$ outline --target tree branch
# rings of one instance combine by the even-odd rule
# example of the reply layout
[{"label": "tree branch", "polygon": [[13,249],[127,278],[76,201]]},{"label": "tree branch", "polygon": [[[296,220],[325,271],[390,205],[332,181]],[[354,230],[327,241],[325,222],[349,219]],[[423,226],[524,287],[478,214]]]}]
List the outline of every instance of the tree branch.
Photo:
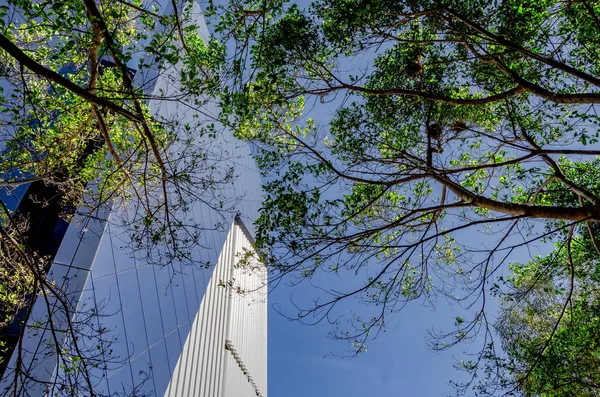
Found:
[{"label": "tree branch", "polygon": [[459,184],[439,175],[433,175],[432,177],[441,184],[446,187],[461,199],[472,205],[493,211],[516,216],[521,215],[529,218],[540,219],[558,219],[575,221],[594,220],[600,220],[600,206],[587,207],[583,208],[559,207],[542,206],[519,204],[501,202],[477,195],[459,185]]},{"label": "tree branch", "polygon": [[99,97],[82,88],[76,84],[57,73],[41,65],[28,56],[5,36],[0,33],[0,48],[4,49],[7,53],[28,69],[34,73],[58,84],[80,97],[98,105],[104,107],[124,116],[133,121],[141,123],[142,119],[131,112],[104,98]]},{"label": "tree branch", "polygon": [[459,14],[450,8],[445,6],[440,6],[440,8],[452,16],[479,33],[504,46],[520,53],[530,58],[534,59],[554,68],[560,70],[596,86],[600,88],[600,79],[581,71],[563,63],[547,57],[539,53],[535,53],[505,39],[484,29],[483,27]]}]

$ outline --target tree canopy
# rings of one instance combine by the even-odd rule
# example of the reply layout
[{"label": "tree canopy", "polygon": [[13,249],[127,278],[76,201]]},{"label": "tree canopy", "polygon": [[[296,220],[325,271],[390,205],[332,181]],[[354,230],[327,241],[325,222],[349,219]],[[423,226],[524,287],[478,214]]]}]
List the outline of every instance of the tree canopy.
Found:
[{"label": "tree canopy", "polygon": [[[56,217],[90,216],[110,202],[131,199],[139,203],[128,226],[138,247],[162,244],[160,263],[183,258],[204,225],[185,225],[183,214],[193,199],[204,200],[231,176],[216,173],[201,138],[219,133],[217,125],[158,119],[150,112],[150,100],[161,99],[197,109],[215,96],[221,103],[220,123],[230,126],[239,137],[251,141],[267,183],[255,241],[276,282],[282,277],[317,278],[321,272],[350,276],[361,284],[354,289],[328,285],[314,306],[300,308],[299,319],[339,319],[340,302],[353,298],[366,305],[337,323],[337,337],[350,341],[355,352],[365,351],[367,342],[385,329],[391,314],[411,301],[446,298],[473,314],[470,318],[457,317],[451,331],[434,335],[433,346],[442,350],[473,338],[482,345],[479,354],[458,364],[473,377],[457,389],[487,395],[596,396],[598,388],[598,276],[600,203],[598,117],[595,106],[600,100],[600,3],[596,1],[516,0],[494,1],[448,0],[318,0],[303,7],[278,0],[210,2],[203,7],[214,23],[216,37],[203,41],[193,20],[193,1],[171,1],[171,13],[161,13],[152,1],[49,1],[11,0],[0,6],[0,50],[2,155],[0,162],[3,193],[17,193],[22,186],[37,183],[41,189],[31,205],[54,210]],[[63,295],[44,275],[51,258],[35,247],[27,220],[4,198],[0,203],[0,326],[7,326],[22,307],[30,308],[32,292],[60,300]],[[65,390],[89,394],[93,388],[85,368],[102,358],[58,349],[67,374]],[[171,72],[176,65],[182,72],[172,78],[180,93],[159,92],[157,99],[149,92],[158,74]],[[222,197],[216,197],[215,205],[228,209]]]},{"label": "tree canopy", "polygon": [[[478,1],[446,0],[316,0],[304,6],[277,1],[231,1],[213,5],[212,11],[222,17],[215,30],[234,52],[220,70],[229,73],[228,86],[220,88],[224,119],[240,137],[251,141],[267,181],[256,242],[275,279],[285,276],[312,279],[327,272],[360,279],[358,288],[322,285],[323,293],[313,306],[300,307],[299,319],[328,319],[339,325],[337,337],[349,340],[356,352],[364,351],[367,342],[385,328],[390,315],[410,301],[444,297],[474,314],[471,318],[457,318],[453,331],[434,335],[433,346],[441,350],[474,338],[483,346],[474,360],[465,360],[459,365],[472,374],[471,381],[457,386],[459,393],[474,389],[480,395],[596,395],[598,391],[598,311],[597,279],[600,250],[595,236],[600,218],[600,156],[597,105],[600,101],[600,3],[593,0],[571,1],[539,0]],[[351,297],[368,306],[340,321],[338,305]]]},{"label": "tree canopy", "polygon": [[[61,280],[49,280],[47,273],[57,249],[55,236],[66,231],[66,222],[86,224],[92,219],[106,217],[108,207],[122,208],[123,203],[131,203],[120,219],[130,234],[131,249],[144,249],[148,262],[166,265],[191,262],[191,249],[197,245],[201,231],[215,228],[215,220],[190,220],[189,210],[198,200],[222,211],[230,211],[237,198],[222,194],[221,188],[230,185],[233,175],[220,163],[225,159],[223,153],[212,153],[207,141],[220,132],[207,107],[210,101],[201,92],[215,81],[208,73],[211,63],[222,58],[222,49],[207,37],[206,28],[199,25],[200,10],[197,3],[190,1],[98,1],[94,0],[54,1],[6,0],[0,6],[0,262],[0,374],[4,371],[14,348],[18,353],[10,377],[5,375],[1,392],[16,396],[32,393],[23,384],[38,381],[21,359],[21,339],[36,299],[47,306],[48,317],[43,324],[53,331],[47,343],[55,351],[58,373],[54,379],[55,389],[67,395],[95,395],[91,369],[104,367],[108,361],[124,360],[111,352],[109,333],[95,325],[91,312],[88,321],[76,323],[68,292],[61,289]],[[155,111],[163,103],[194,113],[194,117]],[[87,349],[80,341],[95,340],[94,347]],[[158,87],[159,76],[169,83]],[[47,248],[54,243],[54,251]]]}]

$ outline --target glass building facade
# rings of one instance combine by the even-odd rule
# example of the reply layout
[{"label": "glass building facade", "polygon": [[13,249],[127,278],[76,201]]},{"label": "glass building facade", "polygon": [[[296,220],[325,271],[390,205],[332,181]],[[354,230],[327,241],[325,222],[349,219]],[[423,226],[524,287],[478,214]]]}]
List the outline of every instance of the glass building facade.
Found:
[{"label": "glass building facade", "polygon": [[[114,204],[112,208],[96,211],[93,217],[76,218],[69,224],[62,224],[60,244],[48,273],[49,279],[62,290],[73,312],[62,315],[55,297],[38,296],[20,341],[3,376],[2,385],[10,384],[16,364],[33,376],[19,383],[18,388],[0,390],[6,395],[74,395],[74,391],[56,380],[73,378],[72,370],[57,357],[56,340],[64,341],[65,350],[76,345],[91,357],[88,369],[90,390],[99,395],[249,397],[267,395],[267,320],[266,271],[260,263],[248,256],[252,251],[252,224],[257,215],[261,197],[261,181],[247,144],[237,140],[227,131],[215,138],[207,139],[210,151],[221,159],[213,173],[233,172],[231,180],[221,191],[236,204],[224,213],[208,199],[194,201],[189,213],[195,222],[205,225],[185,264],[176,262],[163,265],[148,261],[149,253],[133,247],[129,231],[122,223],[132,204]],[[178,119],[183,125],[216,110],[207,107],[197,112],[174,101],[150,100],[149,105],[156,118]],[[157,98],[177,94],[177,69],[158,74],[153,90]],[[206,38],[208,31],[198,8],[195,17]],[[15,208],[27,193],[22,189],[13,193]],[[49,311],[53,314],[52,324],[48,323]],[[77,334],[68,331],[74,328],[78,330]]]}]

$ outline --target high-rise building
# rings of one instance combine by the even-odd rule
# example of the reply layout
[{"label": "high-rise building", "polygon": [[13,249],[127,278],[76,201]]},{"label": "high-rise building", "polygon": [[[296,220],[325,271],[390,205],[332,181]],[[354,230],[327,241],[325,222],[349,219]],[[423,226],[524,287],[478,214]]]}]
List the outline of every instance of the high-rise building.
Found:
[{"label": "high-rise building", "polygon": [[[57,297],[39,296],[27,321],[13,336],[19,338],[0,383],[0,395],[36,396],[82,395],[71,382],[80,382],[88,393],[98,395],[249,397],[267,395],[267,315],[266,270],[252,255],[252,227],[260,202],[260,178],[247,145],[226,132],[206,140],[211,153],[220,158],[212,173],[228,172],[231,176],[229,184],[220,187],[221,193],[235,203],[223,212],[208,198],[195,201],[187,213],[203,228],[195,245],[188,248],[186,263],[173,259],[163,266],[148,257],[160,258],[160,245],[152,248],[154,252],[141,249],[134,250],[130,231],[123,223],[135,203],[116,203],[87,217],[66,222],[59,217],[59,209],[43,208],[44,214],[33,216],[32,238],[39,245],[38,249],[54,258],[47,277],[63,291],[71,312],[62,314]],[[199,110],[190,109],[177,102],[157,99],[148,102],[155,117],[172,120],[175,116],[182,125],[215,110],[209,106]],[[43,190],[42,183],[35,182],[4,194],[3,200],[26,215],[32,205],[27,199]],[[151,91],[155,98],[177,93],[176,70],[159,72]],[[74,349],[86,350],[80,355],[88,357],[86,374],[78,375],[64,358],[77,359],[78,353],[61,355],[61,349]],[[195,18],[206,38],[207,30],[200,11],[196,9]]]}]

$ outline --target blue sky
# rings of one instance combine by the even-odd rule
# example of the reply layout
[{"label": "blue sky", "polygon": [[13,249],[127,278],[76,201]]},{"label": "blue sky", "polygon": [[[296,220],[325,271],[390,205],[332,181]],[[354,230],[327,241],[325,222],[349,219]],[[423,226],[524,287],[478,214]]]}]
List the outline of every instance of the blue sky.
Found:
[{"label": "blue sky", "polygon": [[[435,309],[419,300],[410,303],[399,313],[391,314],[387,319],[389,329],[368,344],[368,351],[354,358],[342,358],[348,355],[348,344],[328,338],[328,333],[334,328],[326,322],[312,326],[304,325],[297,321],[290,321],[277,312],[274,307],[293,317],[298,311],[290,304],[290,298],[308,303],[316,293],[315,287],[305,283],[293,287],[283,282],[269,295],[269,307],[269,397],[341,396],[348,397],[371,396],[378,397],[429,396],[442,397],[456,395],[455,389],[449,385],[449,381],[464,378],[464,374],[452,368],[456,358],[464,358],[463,352],[466,346],[461,346],[442,353],[432,351],[427,345],[427,334],[432,329],[450,331],[457,315],[468,317],[455,306],[443,300],[437,301]],[[325,130],[337,107],[344,103],[343,95],[329,97],[324,105],[313,98],[307,102],[305,116],[312,118]],[[350,277],[344,279],[322,278],[315,281],[322,287],[327,288],[355,285],[364,282],[364,276]],[[367,68],[372,61],[366,53],[359,57],[353,58],[349,67],[355,70]],[[338,314],[346,314],[361,307],[355,300],[348,299]],[[470,241],[479,242],[477,231],[471,231],[464,234],[473,237]],[[301,5],[309,2],[299,1]]]},{"label": "blue sky", "polygon": [[[460,316],[469,321],[477,307],[464,311],[440,297],[434,308],[419,300],[409,303],[401,312],[390,315],[387,320],[388,330],[370,343],[368,351],[352,359],[339,357],[347,353],[347,343],[331,340],[327,336],[333,327],[325,322],[311,326],[288,320],[272,308],[276,307],[292,317],[297,313],[290,303],[290,296],[307,299],[316,291],[308,282],[292,288],[283,282],[269,295],[269,387],[268,393],[270,397],[341,396],[347,397],[370,396],[384,397],[391,396],[432,396],[437,397],[454,396],[457,392],[448,382],[466,380],[466,374],[457,370],[453,366],[457,359],[469,359],[464,350],[475,352],[481,348],[481,341],[460,345],[444,352],[433,352],[427,345],[428,332],[433,328],[437,330],[452,331],[455,317]],[[336,108],[344,102],[343,95],[328,97],[325,105],[316,102],[307,104],[308,117],[314,118],[318,125],[325,128]],[[480,230],[470,229],[457,237],[472,248],[479,249],[491,248],[498,238],[492,235],[484,236],[483,226]],[[358,71],[365,72],[372,61],[368,53],[347,61],[347,65],[339,66],[348,73]],[[488,296],[487,310],[492,321],[497,302]],[[524,262],[531,252],[515,252],[512,259],[520,258]],[[309,0],[292,1],[303,8],[310,4]],[[357,307],[357,302],[350,300],[345,304],[345,309]],[[363,280],[339,280],[343,286]]]},{"label": "blue sky", "polygon": [[[386,397],[422,396],[443,397],[456,395],[456,390],[448,383],[452,380],[463,381],[468,379],[465,373],[457,370],[452,365],[461,359],[473,359],[465,352],[476,353],[482,346],[482,339],[458,345],[444,352],[434,352],[427,345],[429,330],[452,332],[456,316],[461,316],[468,322],[480,305],[464,310],[455,302],[449,302],[446,298],[438,297],[434,307],[419,299],[411,302],[399,312],[387,315],[388,330],[369,343],[368,351],[352,359],[339,357],[348,354],[346,342],[329,339],[327,335],[333,327],[326,322],[311,326],[304,325],[297,321],[290,321],[276,311],[280,310],[291,317],[298,313],[290,302],[310,302],[318,290],[306,282],[291,287],[288,282],[279,284],[269,296],[269,330],[268,355],[269,397],[332,396],[357,397],[367,396]],[[473,248],[489,248],[498,236],[484,233],[484,227],[470,228],[455,237]],[[515,250],[510,259],[525,262],[532,255],[549,251],[550,246],[537,242],[528,247]],[[363,280],[356,277],[334,280],[318,275],[313,284],[334,286],[338,290]],[[496,299],[488,294],[485,302],[489,321],[494,321],[498,303]],[[361,305],[350,298],[337,314],[347,314],[349,310],[360,309]],[[507,277],[507,271],[504,266],[495,275]]]},{"label": "blue sky", "polygon": [[[400,313],[393,315],[392,322],[395,326],[369,344],[369,350],[354,359],[345,359],[326,354],[330,352],[344,354],[346,347],[345,342],[327,339],[327,333],[330,329],[330,324],[307,326],[295,321],[289,321],[274,310],[269,311],[269,397],[329,396],[446,396],[454,394],[454,389],[447,384],[449,380],[462,375],[452,368],[453,359],[452,355],[461,356],[462,347],[441,353],[433,352],[427,348],[426,339],[427,332],[435,323],[439,326],[451,324],[454,317],[452,309],[444,301],[435,311],[414,301]],[[281,285],[270,296],[269,305],[286,304],[292,292],[296,294],[309,293],[310,286],[302,286],[291,289]]]},{"label": "blue sky", "polygon": [[[354,358],[341,358],[348,355],[348,346],[346,342],[329,339],[327,334],[334,328],[326,322],[312,326],[304,325],[297,321],[290,321],[277,312],[274,307],[292,317],[298,312],[289,301],[310,303],[311,297],[318,296],[315,287],[305,283],[293,287],[283,282],[269,295],[269,397],[340,396],[350,397],[375,396],[379,397],[428,396],[443,397],[457,394],[448,381],[466,376],[452,367],[456,358],[465,358],[462,351],[469,346],[461,346],[442,353],[432,351],[427,345],[427,334],[433,327],[437,330],[451,331],[456,316],[470,317],[465,312],[441,298],[436,304],[435,309],[419,300],[410,303],[399,313],[391,314],[387,319],[389,329],[368,344],[368,351]],[[315,101],[309,102],[306,116],[314,119],[324,129],[338,106],[343,103],[344,98],[340,95],[323,105]],[[328,290],[333,284],[337,289],[364,282],[364,277],[359,276],[342,279],[322,275],[314,282]],[[481,248],[481,239],[475,229],[464,233],[462,237]],[[360,309],[361,305],[350,297],[338,314],[348,314],[350,310]],[[353,60],[353,66],[359,65],[366,66],[370,61],[367,57]]]},{"label": "blue sky", "polygon": [[[456,316],[461,316],[468,322],[479,307],[479,303],[466,310],[442,297],[438,297],[434,307],[425,304],[422,299],[411,302],[399,312],[387,315],[388,330],[369,343],[368,351],[352,359],[339,357],[348,353],[346,342],[327,339],[332,326],[325,322],[312,326],[304,325],[297,321],[290,321],[275,310],[280,310],[291,317],[298,313],[290,302],[310,302],[317,292],[314,286],[305,282],[293,287],[288,284],[280,283],[269,296],[269,330],[268,355],[269,397],[332,396],[357,397],[368,396],[381,397],[428,396],[437,397],[456,396],[456,391],[448,381],[464,381],[468,379],[465,373],[455,369],[452,364],[461,359],[473,359],[464,352],[478,352],[482,345],[481,339],[458,345],[444,352],[434,352],[427,345],[429,331],[452,331]],[[469,229],[455,237],[473,248],[488,248],[498,237],[492,234],[487,235],[482,227]],[[525,262],[532,255],[549,251],[550,246],[537,242],[528,247],[515,250],[510,259]],[[337,290],[360,281],[355,277],[336,280],[319,276],[314,283],[321,286],[334,285]],[[486,309],[489,320],[493,322],[499,302],[489,294],[486,299]],[[362,306],[350,298],[338,313],[343,314]],[[496,275],[507,277],[507,271],[504,265]]]}]

